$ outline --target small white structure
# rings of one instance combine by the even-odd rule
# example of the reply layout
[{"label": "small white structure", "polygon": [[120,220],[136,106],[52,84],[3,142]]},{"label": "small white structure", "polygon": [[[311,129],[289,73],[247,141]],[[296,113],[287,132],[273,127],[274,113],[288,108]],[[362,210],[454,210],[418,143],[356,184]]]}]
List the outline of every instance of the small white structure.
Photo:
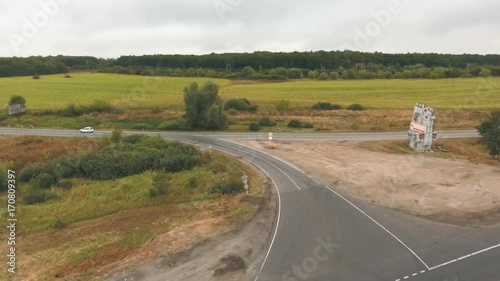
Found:
[{"label": "small white structure", "polygon": [[26,112],[26,108],[24,104],[17,104],[13,105],[9,105],[7,108],[9,116],[10,115],[22,113],[24,113]]},{"label": "small white structure", "polygon": [[436,118],[437,112],[435,109],[428,107],[422,103],[417,103],[414,109],[413,115],[408,134],[410,141],[410,147],[418,151],[431,151],[433,141],[437,138],[437,133],[434,133],[434,123]]}]

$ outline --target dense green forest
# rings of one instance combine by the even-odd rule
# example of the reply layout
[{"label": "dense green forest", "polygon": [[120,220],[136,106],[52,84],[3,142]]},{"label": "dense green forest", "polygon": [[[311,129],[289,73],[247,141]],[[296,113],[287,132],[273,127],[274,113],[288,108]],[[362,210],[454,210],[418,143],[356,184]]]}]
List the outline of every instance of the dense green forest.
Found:
[{"label": "dense green forest", "polygon": [[87,56],[61,56],[17,58],[0,58],[0,77],[65,73],[71,71],[93,71],[124,74],[223,78],[236,79],[262,79],[281,80],[307,78],[324,80],[331,79],[376,79],[447,78],[489,76],[500,76],[500,55],[484,55],[464,54],[460,55],[444,54],[423,54],[415,53],[399,54],[371,53],[348,51],[317,51],[313,52],[272,53],[268,52],[212,54],[202,55],[160,55],[122,56],[116,59],[106,59]]}]

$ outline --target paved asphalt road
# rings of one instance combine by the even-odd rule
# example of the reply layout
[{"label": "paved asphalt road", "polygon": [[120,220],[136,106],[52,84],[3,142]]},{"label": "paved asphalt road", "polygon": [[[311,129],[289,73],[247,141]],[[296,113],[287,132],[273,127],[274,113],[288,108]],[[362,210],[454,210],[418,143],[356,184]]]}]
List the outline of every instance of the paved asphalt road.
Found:
[{"label": "paved asphalt road", "polygon": [[[484,228],[471,228],[454,226],[427,221],[352,198],[338,191],[335,186],[327,186],[315,180],[296,168],[268,154],[233,143],[233,139],[267,139],[267,134],[187,133],[160,133],[152,132],[144,134],[155,135],[215,149],[241,157],[255,164],[269,175],[275,184],[278,191],[280,204],[274,233],[269,242],[269,250],[260,266],[249,270],[255,273],[252,280],[265,281],[326,280],[360,281],[381,280],[395,281],[412,280],[455,281],[500,281],[500,225]],[[406,133],[343,133],[339,134],[274,134],[274,139],[319,140],[360,140],[405,139]],[[78,132],[62,130],[8,129],[0,129],[0,135],[19,135],[26,134],[60,136],[82,136]],[[449,131],[440,133],[440,138],[477,137],[476,131]],[[91,136],[97,136],[110,132],[96,132]]]}]

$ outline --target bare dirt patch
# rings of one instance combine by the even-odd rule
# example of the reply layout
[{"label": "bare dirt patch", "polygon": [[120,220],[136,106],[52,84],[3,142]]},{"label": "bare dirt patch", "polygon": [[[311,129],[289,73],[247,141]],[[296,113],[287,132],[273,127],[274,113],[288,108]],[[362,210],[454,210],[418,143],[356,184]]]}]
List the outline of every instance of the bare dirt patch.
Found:
[{"label": "bare dirt patch", "polygon": [[[131,257],[105,274],[105,279],[111,281],[133,280],[154,281],[161,281],[165,280],[174,281],[196,281],[200,280],[209,281],[232,281],[247,280],[256,275],[263,258],[263,254],[267,248],[268,241],[273,229],[277,206],[275,194],[270,183],[261,175],[266,187],[265,193],[262,197],[254,196],[242,196],[240,202],[254,202],[258,207],[240,223],[231,225],[228,232],[227,228],[197,240],[189,240],[184,238],[192,236],[192,229],[184,227],[171,231],[165,235],[176,237],[167,239],[155,238],[156,243],[147,248],[143,248],[143,253],[148,251],[159,252],[159,257],[138,267],[137,263],[146,259],[140,254]],[[203,228],[208,223],[196,224]],[[175,243],[178,247],[171,247]]]},{"label": "bare dirt patch", "polygon": [[267,152],[295,164],[307,173],[358,198],[412,214],[449,223],[468,225],[485,225],[500,222],[500,189],[498,188],[500,180],[500,167],[474,163],[462,160],[427,157],[421,154],[400,155],[370,151],[358,147],[358,142],[313,141],[307,142],[288,142],[282,141],[270,143],[265,141],[240,141],[242,143]]}]

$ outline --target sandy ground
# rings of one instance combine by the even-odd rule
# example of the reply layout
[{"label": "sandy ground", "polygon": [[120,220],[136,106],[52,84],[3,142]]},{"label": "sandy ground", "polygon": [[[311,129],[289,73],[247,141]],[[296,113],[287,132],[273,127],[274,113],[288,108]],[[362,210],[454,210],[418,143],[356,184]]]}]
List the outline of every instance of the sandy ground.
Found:
[{"label": "sandy ground", "polygon": [[265,141],[240,141],[240,143],[262,150],[294,164],[312,176],[332,185],[354,197],[373,202],[394,209],[402,210],[408,213],[447,223],[478,226],[492,224],[500,222],[500,168],[463,161],[428,157],[419,154],[409,155],[402,155],[374,152],[359,148],[357,142],[318,141],[298,142],[277,141],[272,143]]}]

